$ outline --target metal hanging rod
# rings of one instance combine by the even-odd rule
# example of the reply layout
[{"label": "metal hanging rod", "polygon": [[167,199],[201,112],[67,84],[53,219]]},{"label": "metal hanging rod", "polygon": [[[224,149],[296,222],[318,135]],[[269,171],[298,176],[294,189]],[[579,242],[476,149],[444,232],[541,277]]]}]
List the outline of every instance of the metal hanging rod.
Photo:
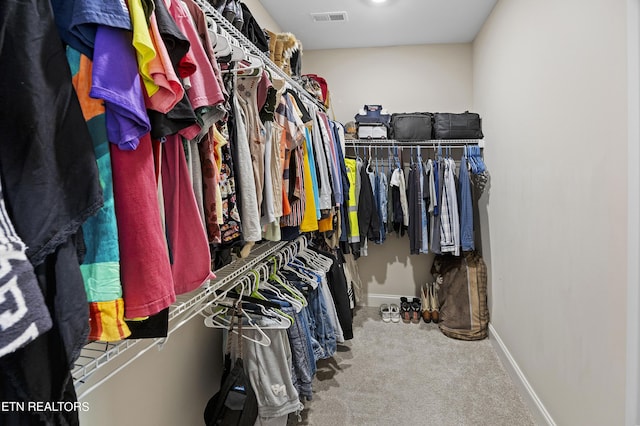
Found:
[{"label": "metal hanging rod", "polygon": [[462,148],[471,145],[476,145],[482,148],[486,147],[484,139],[473,139],[451,140],[435,140],[413,141],[401,141],[389,139],[346,139],[345,142],[346,147],[374,147],[383,148],[406,147],[421,147],[436,148],[439,146],[443,148]]},{"label": "metal hanging rod", "polygon": [[307,98],[324,111],[325,107],[321,102],[310,94],[297,82],[293,79],[272,61],[269,56],[256,47],[254,43],[249,40],[244,34],[235,27],[225,18],[210,4],[205,0],[195,0],[207,17],[212,19],[240,44],[240,47],[249,51],[253,54],[259,56],[263,61],[265,65],[269,67],[270,71],[274,72],[283,78],[301,95]]}]

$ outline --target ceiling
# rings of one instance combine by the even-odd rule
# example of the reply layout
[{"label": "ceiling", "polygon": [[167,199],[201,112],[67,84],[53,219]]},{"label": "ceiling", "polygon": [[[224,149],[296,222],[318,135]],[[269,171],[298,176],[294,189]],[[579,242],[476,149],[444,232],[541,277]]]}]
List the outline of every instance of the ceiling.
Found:
[{"label": "ceiling", "polygon": [[[369,0],[259,0],[264,7],[285,32],[292,32],[302,43],[304,50],[347,48],[449,43],[467,43],[472,41],[489,15],[497,0],[390,0],[382,4],[376,4]],[[325,12],[347,12],[347,21],[314,22],[310,13],[322,13]]]}]

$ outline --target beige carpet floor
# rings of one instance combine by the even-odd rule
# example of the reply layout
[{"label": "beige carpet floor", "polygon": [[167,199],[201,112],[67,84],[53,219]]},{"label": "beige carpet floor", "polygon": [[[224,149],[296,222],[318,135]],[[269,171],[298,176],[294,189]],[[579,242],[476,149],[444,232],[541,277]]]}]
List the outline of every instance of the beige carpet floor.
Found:
[{"label": "beige carpet floor", "polygon": [[506,426],[535,425],[534,420],[488,340],[470,342],[451,339],[443,335],[433,323],[408,324],[383,322],[376,308],[363,307],[356,310],[354,321],[354,339],[338,346],[338,351],[333,358],[320,361],[314,382],[313,400],[306,402],[301,421],[290,415],[288,425],[303,425],[324,426],[423,425],[454,426],[469,425]]}]

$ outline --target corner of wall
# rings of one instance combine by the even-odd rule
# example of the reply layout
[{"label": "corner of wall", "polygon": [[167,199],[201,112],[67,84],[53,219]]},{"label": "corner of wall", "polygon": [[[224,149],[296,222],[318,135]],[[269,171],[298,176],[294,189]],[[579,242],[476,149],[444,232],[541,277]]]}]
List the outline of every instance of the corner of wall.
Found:
[{"label": "corner of wall", "polygon": [[628,121],[629,125],[628,134],[628,205],[627,296],[627,357],[626,366],[627,372],[625,425],[640,425],[640,405],[638,401],[640,397],[640,270],[638,263],[640,256],[640,225],[638,221],[640,214],[640,170],[638,166],[640,159],[640,147],[638,143],[640,139],[640,6],[637,0],[627,0],[627,43]]},{"label": "corner of wall", "polygon": [[520,393],[535,419],[537,424],[555,426],[556,424],[522,371],[504,343],[496,331],[490,323],[489,326],[489,338],[503,365],[520,391]]}]

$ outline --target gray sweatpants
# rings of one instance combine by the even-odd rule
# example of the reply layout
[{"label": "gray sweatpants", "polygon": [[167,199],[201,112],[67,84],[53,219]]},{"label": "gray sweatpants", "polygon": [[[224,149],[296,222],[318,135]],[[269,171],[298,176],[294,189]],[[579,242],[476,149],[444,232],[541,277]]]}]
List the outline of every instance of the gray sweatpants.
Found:
[{"label": "gray sweatpants", "polygon": [[[267,421],[274,418],[284,418],[284,426],[286,422],[286,415],[303,410],[303,405],[299,400],[299,396],[291,378],[292,357],[286,330],[282,329],[265,329],[264,331],[271,340],[270,346],[264,346],[245,340],[243,351],[243,358],[245,365],[245,370],[249,378],[257,398],[260,420]],[[245,334],[258,341],[260,337],[256,330],[242,330]]]}]

